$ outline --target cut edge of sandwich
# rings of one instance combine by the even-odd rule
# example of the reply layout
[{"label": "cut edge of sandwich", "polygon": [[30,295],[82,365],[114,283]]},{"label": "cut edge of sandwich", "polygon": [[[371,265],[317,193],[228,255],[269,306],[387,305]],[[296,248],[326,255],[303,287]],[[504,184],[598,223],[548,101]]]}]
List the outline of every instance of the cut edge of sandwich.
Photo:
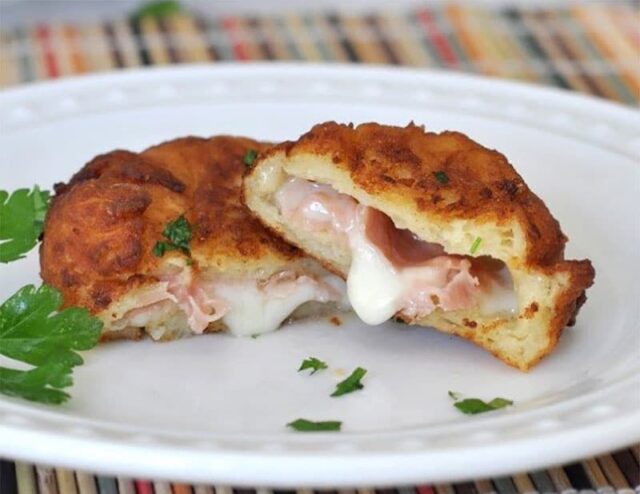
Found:
[{"label": "cut edge of sandwich", "polygon": [[170,341],[190,335],[225,331],[240,336],[256,336],[273,331],[287,321],[313,316],[327,315],[347,308],[342,280],[312,259],[302,258],[291,260],[272,259],[248,263],[226,261],[223,266],[197,264],[179,255],[167,255],[154,274],[136,277],[129,286],[120,286],[112,302],[95,315],[104,323],[102,341],[125,339],[140,339],[146,334],[156,341]]},{"label": "cut edge of sandwich", "polygon": [[[243,192],[245,202],[266,227],[317,259],[330,270],[347,280],[352,260],[351,249],[336,242],[332,232],[308,232],[283,217],[274,196],[288,180],[297,179],[329,186],[338,193],[355,199],[357,203],[384,213],[398,230],[408,230],[421,240],[442,246],[447,255],[462,256],[467,259],[490,257],[503,263],[508,269],[517,303],[516,311],[488,315],[476,308],[447,310],[437,307],[430,313],[421,317],[409,316],[400,311],[395,316],[406,323],[427,326],[473,341],[506,363],[523,371],[527,371],[553,350],[564,327],[574,324],[577,312],[586,299],[585,290],[593,283],[594,271],[590,262],[564,260],[562,252],[566,239],[557,225],[557,236],[562,244],[546,262],[534,259],[538,245],[533,247],[527,221],[517,209],[510,215],[484,214],[481,218],[448,216],[422,210],[392,187],[368,192],[354,181],[353,172],[343,166],[336,166],[335,154],[295,149],[297,143],[285,143],[264,153],[245,177]],[[532,193],[553,226],[557,224],[542,202]]]}]

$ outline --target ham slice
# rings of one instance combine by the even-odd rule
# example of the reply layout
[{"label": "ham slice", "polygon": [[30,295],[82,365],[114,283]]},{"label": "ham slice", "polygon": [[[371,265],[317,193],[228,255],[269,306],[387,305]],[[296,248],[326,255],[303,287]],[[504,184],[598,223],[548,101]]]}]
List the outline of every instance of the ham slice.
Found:
[{"label": "ham slice", "polygon": [[[160,276],[160,283],[139,294],[133,305],[119,320],[113,322],[113,327],[119,329],[127,327],[143,327],[152,322],[169,318],[178,311],[185,313],[190,331],[200,335],[214,322],[222,319],[232,333],[238,335],[252,335],[275,330],[300,305],[310,301],[325,302],[337,302],[340,306],[344,297],[344,283],[332,274],[320,279],[287,270],[276,273],[267,280],[261,281],[253,279],[205,279],[195,274],[190,268],[174,266]],[[151,333],[154,338],[162,337],[161,332]]]},{"label": "ham slice", "polygon": [[306,231],[331,233],[337,241],[351,248],[352,262],[347,279],[348,292],[353,308],[364,321],[371,324],[379,324],[398,312],[414,320],[425,317],[437,308],[447,311],[474,308],[485,295],[483,289],[490,290],[494,283],[488,282],[481,286],[480,278],[489,279],[493,275],[485,273],[481,262],[474,266],[475,259],[446,253],[441,245],[423,241],[408,230],[396,228],[391,219],[376,209],[360,204],[348,195],[340,193],[329,186],[294,177],[287,180],[275,194],[275,201],[284,219]]}]

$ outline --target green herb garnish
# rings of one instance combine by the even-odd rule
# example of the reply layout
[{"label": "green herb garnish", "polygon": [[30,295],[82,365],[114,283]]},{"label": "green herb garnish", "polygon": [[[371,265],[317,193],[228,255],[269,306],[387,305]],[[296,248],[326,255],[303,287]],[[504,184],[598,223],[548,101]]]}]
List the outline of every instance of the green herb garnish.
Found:
[{"label": "green herb garnish", "polygon": [[250,149],[248,150],[247,150],[243,158],[243,162],[247,168],[250,168],[253,164],[256,158],[257,158],[258,152],[254,149]]},{"label": "green herb garnish", "polygon": [[162,0],[145,3],[131,15],[135,21],[145,18],[162,18],[174,15],[181,12],[182,10],[180,3],[174,0]]},{"label": "green herb garnish", "polygon": [[7,263],[21,258],[36,245],[41,234],[50,195],[48,191],[41,191],[36,185],[32,190],[26,189],[19,189],[10,194],[0,189],[0,262]]},{"label": "green herb garnish", "polygon": [[473,254],[476,252],[480,245],[482,241],[482,238],[480,237],[476,237],[470,248],[470,253]]},{"label": "green herb garnish", "polygon": [[154,246],[152,251],[155,256],[161,257],[168,251],[177,249],[181,251],[186,255],[190,255],[190,243],[192,236],[192,231],[191,226],[187,219],[182,215],[176,219],[168,223],[163,231],[163,236],[169,240],[167,241],[158,241]]},{"label": "green herb garnish", "polygon": [[447,174],[443,171],[437,171],[433,173],[437,181],[441,184],[447,184],[450,180]]},{"label": "green herb garnish", "polygon": [[462,394],[457,392],[452,391],[448,391],[448,393],[449,397],[456,401],[460,399],[462,396]]},{"label": "green herb garnish", "polygon": [[358,366],[352,373],[349,377],[342,381],[337,384],[336,389],[330,396],[332,397],[336,397],[356,391],[361,389],[365,386],[361,382],[367,371],[367,370]]},{"label": "green herb garnish", "polygon": [[309,357],[303,361],[298,371],[298,372],[302,371],[306,369],[312,369],[311,375],[320,370],[327,369],[328,365],[323,361],[322,361],[317,358],[313,357]]},{"label": "green herb garnish", "polygon": [[338,431],[342,430],[341,429],[341,421],[312,421],[305,419],[300,418],[287,424],[287,426],[292,428],[297,431],[306,432]]},{"label": "green herb garnish", "polygon": [[497,397],[492,400],[488,403],[480,399],[472,398],[465,399],[454,403],[454,406],[463,413],[468,414],[475,414],[487,412],[507,407],[513,404],[513,401]]},{"label": "green herb garnish", "polygon": [[77,351],[90,349],[97,344],[103,323],[83,308],[69,308],[59,311],[62,301],[61,292],[44,284],[38,288],[29,285],[22,288],[0,306],[0,354],[15,360],[32,365],[32,369],[22,370],[0,367],[0,392],[38,402],[60,404],[71,397],[61,389],[72,386],[71,374],[74,366],[82,364],[83,360]]}]

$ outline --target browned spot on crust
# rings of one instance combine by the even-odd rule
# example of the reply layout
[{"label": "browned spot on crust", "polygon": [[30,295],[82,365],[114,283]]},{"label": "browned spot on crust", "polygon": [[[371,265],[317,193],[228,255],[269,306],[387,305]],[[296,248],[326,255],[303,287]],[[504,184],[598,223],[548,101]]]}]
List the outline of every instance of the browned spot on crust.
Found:
[{"label": "browned spot on crust", "polygon": [[139,340],[143,338],[145,334],[144,332],[144,328],[139,328],[131,327],[122,330],[116,331],[105,332],[101,334],[100,341],[102,343],[113,341],[125,340]]},{"label": "browned spot on crust", "polygon": [[[509,198],[512,202],[515,198],[515,197],[519,190],[519,187],[524,184],[517,182],[519,181],[506,179],[497,183],[497,188],[505,192]],[[486,189],[490,191],[490,189]]]},{"label": "browned spot on crust", "polygon": [[524,311],[523,316],[527,319],[531,319],[539,309],[539,307],[537,303],[536,302],[532,302]]},{"label": "browned spot on crust", "polygon": [[334,315],[329,319],[330,323],[334,325],[335,326],[341,326],[342,324],[342,320],[338,317]]},{"label": "browned spot on crust", "polygon": [[98,309],[103,309],[107,307],[111,304],[112,300],[111,296],[108,291],[106,291],[103,287],[97,286],[92,293],[92,297],[94,301],[95,307],[100,308]]},{"label": "browned spot on crust", "polygon": [[470,328],[476,328],[477,326],[477,322],[473,320],[470,320],[466,318],[464,318],[463,321],[464,325]]},{"label": "browned spot on crust", "polygon": [[486,199],[490,199],[493,195],[492,190],[487,187],[485,187],[480,190],[480,195],[481,197]]},{"label": "browned spot on crust", "polygon": [[56,193],[64,192],[80,182],[102,178],[109,178],[128,183],[147,184],[153,184],[160,185],[174,192],[181,193],[185,191],[185,184],[178,180],[169,170],[158,167],[141,158],[140,154],[122,150],[117,150],[96,157],[88,163],[77,173],[73,176],[68,185],[59,184]]}]

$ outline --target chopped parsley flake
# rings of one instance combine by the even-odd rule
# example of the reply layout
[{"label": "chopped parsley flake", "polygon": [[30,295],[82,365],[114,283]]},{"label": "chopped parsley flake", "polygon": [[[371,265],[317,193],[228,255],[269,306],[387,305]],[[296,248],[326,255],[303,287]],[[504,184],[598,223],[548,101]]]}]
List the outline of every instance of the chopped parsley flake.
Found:
[{"label": "chopped parsley flake", "polygon": [[182,215],[176,219],[168,223],[163,231],[163,235],[168,241],[157,241],[153,248],[153,254],[158,257],[162,257],[167,251],[174,250],[181,250],[185,255],[190,255],[190,243],[192,236],[192,231],[191,226],[187,219]]},{"label": "chopped parsley flake", "polygon": [[476,252],[480,245],[482,241],[482,238],[480,237],[476,237],[470,248],[470,253],[473,254]]},{"label": "chopped parsley flake", "polygon": [[450,179],[449,178],[447,174],[443,171],[437,171],[433,173],[435,177],[438,182],[443,185],[448,183]]},{"label": "chopped parsley flake", "polygon": [[452,391],[448,391],[448,393],[449,397],[456,401],[460,399],[462,396],[462,394],[457,392]]},{"label": "chopped parsley flake", "polygon": [[334,392],[329,396],[334,397],[341,396],[358,390],[363,389],[364,385],[360,382],[367,372],[365,368],[358,367],[353,371],[351,375],[344,380],[338,383]]},{"label": "chopped parsley flake", "polygon": [[138,10],[134,12],[132,16],[134,20],[140,20],[144,18],[153,18],[160,19],[180,13],[182,10],[180,3],[174,0],[160,0],[158,1],[154,1],[143,4]]},{"label": "chopped parsley flake", "polygon": [[305,419],[300,418],[287,424],[287,426],[292,428],[297,431],[304,432],[312,432],[335,431],[340,431],[342,422],[338,421],[313,421]]},{"label": "chopped parsley flake", "polygon": [[460,393],[453,393],[450,391],[448,395],[457,401],[453,405],[463,413],[471,415],[497,410],[512,405],[514,401],[503,398],[497,397],[488,402],[482,400],[477,398],[469,398],[458,401],[460,398]]},{"label": "chopped parsley flake", "polygon": [[243,157],[243,161],[246,167],[249,168],[253,165],[254,162],[257,157],[258,153],[255,149],[248,149]]},{"label": "chopped parsley flake", "polygon": [[298,372],[302,371],[306,369],[312,369],[311,375],[320,370],[327,369],[328,365],[324,362],[315,357],[309,357],[303,361],[298,371]]}]

